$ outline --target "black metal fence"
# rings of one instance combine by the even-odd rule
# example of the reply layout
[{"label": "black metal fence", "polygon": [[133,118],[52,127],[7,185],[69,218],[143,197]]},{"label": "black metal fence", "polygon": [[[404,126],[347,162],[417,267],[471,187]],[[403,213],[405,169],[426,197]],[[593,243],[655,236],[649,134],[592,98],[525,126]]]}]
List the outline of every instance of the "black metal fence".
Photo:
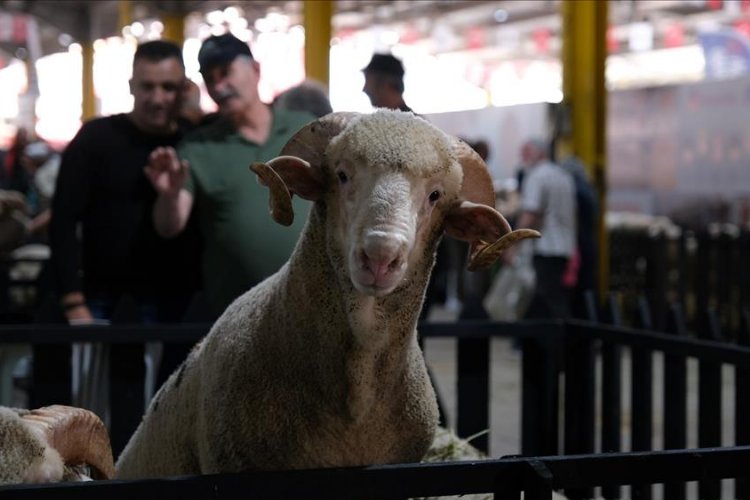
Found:
[{"label": "black metal fence", "polygon": [[134,481],[106,481],[39,486],[22,486],[0,487],[2,499],[108,500],[131,499],[173,499],[194,500],[247,498],[272,499],[399,499],[489,493],[502,500],[520,500],[522,491],[524,500],[546,500],[552,498],[552,491],[634,484],[664,483],[673,481],[718,480],[729,478],[745,478],[749,475],[750,447],[668,451],[644,453],[621,453],[559,457],[507,458],[496,460],[426,464],[405,464],[354,468],[275,472],[255,472]]},{"label": "black metal fence", "polygon": [[713,224],[699,230],[678,229],[671,231],[654,226],[650,229],[638,228],[610,230],[610,289],[615,295],[623,312],[623,322],[638,327],[640,320],[638,310],[645,301],[649,304],[653,328],[660,330],[666,329],[672,303],[681,303],[686,328],[691,331],[706,333],[711,322],[718,325],[727,339],[740,327],[741,311],[750,307],[750,236],[750,232],[729,224]]},{"label": "black metal fence", "polygon": [[[526,498],[546,498],[550,488],[566,488],[566,495],[573,498],[621,498],[621,484],[630,484],[630,498],[651,498],[651,482],[664,482],[664,498],[686,498],[686,481],[699,480],[699,498],[749,498],[747,478],[750,473],[750,430],[750,401],[747,397],[750,380],[750,347],[687,337],[678,307],[673,307],[667,333],[577,321],[502,323],[467,321],[452,323],[424,323],[419,329],[426,338],[457,338],[457,432],[464,437],[489,428],[491,341],[494,337],[513,337],[522,346],[520,451],[524,457],[470,465],[417,466],[411,465],[361,469],[340,473],[360,485],[348,494],[332,492],[344,497],[397,498],[403,496],[462,493],[490,491],[502,498],[517,498],[518,489],[526,490]],[[120,361],[112,363],[110,381],[118,407],[112,411],[111,434],[115,450],[121,449],[143,413],[143,346],[145,342],[192,343],[207,332],[208,324],[148,326],[126,325],[74,327],[50,325],[0,326],[0,343],[31,343],[34,347],[34,377],[31,389],[33,406],[70,402],[70,345],[74,342],[106,342]],[[231,491],[274,485],[277,475],[252,474],[180,480],[92,485],[108,495],[165,488],[197,492],[212,485],[232,497]],[[686,452],[688,437],[689,361],[697,366],[697,445],[701,448],[736,446],[725,450]],[[721,442],[725,386],[730,387],[734,408],[734,442]],[[334,471],[292,474],[279,492],[291,491],[289,484],[323,485]],[[401,486],[364,488],[369,482],[392,481],[401,477],[415,483]],[[750,316],[746,311],[738,339],[750,338]],[[722,477],[738,478],[730,490],[722,491]],[[78,491],[75,498],[88,486],[60,487],[60,493]],[[656,448],[655,433],[663,437],[659,448],[676,452],[647,452]],[[220,498],[196,494],[192,496],[177,494],[180,498]],[[663,394],[661,405],[654,405],[656,393]],[[623,395],[629,395],[630,407],[623,406]],[[487,440],[474,443],[486,450]],[[732,374],[731,380],[722,379],[727,370]],[[608,315],[618,317],[616,306]],[[630,452],[618,455],[599,455],[624,451]],[[10,489],[20,495],[27,489]],[[48,490],[36,488],[41,496]]]}]

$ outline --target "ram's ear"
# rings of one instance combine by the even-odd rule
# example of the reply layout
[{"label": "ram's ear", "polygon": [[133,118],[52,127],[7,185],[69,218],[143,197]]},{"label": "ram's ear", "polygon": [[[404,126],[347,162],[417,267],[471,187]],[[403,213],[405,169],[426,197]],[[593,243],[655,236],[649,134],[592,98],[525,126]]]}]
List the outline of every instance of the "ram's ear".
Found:
[{"label": "ram's ear", "polygon": [[260,183],[270,188],[269,208],[273,218],[277,223],[287,226],[291,225],[294,219],[294,214],[291,199],[294,193],[304,199],[316,201],[323,195],[324,183],[319,169],[311,167],[309,163],[300,158],[292,156],[281,156],[264,163],[252,163],[249,168],[257,175]]},{"label": "ram's ear", "polygon": [[445,216],[445,231],[449,236],[470,243],[470,253],[467,267],[471,272],[489,268],[506,249],[521,239],[530,238],[537,238],[541,235],[536,231],[528,229],[521,229],[513,231],[505,218],[494,209],[486,205],[464,201],[454,205]]}]

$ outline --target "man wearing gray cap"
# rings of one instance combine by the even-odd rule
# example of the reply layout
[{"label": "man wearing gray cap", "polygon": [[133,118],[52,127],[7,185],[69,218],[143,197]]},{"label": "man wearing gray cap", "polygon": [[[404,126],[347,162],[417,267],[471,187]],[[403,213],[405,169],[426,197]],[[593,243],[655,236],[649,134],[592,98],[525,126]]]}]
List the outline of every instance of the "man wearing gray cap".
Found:
[{"label": "man wearing gray cap", "polygon": [[230,34],[210,37],[204,41],[198,55],[201,71],[209,94],[219,107],[219,118],[186,137],[176,151],[171,148],[159,148],[152,153],[146,173],[159,195],[154,208],[154,219],[157,230],[164,238],[180,234],[194,206],[204,243],[202,270],[206,294],[212,314],[217,316],[238,296],[280,268],[291,253],[309,210],[308,203],[294,197],[296,220],[290,229],[274,223],[268,215],[266,190],[258,184],[248,167],[252,162],[269,160],[278,155],[288,139],[314,117],[306,113],[273,109],[260,100],[258,89],[260,67],[247,44]]}]

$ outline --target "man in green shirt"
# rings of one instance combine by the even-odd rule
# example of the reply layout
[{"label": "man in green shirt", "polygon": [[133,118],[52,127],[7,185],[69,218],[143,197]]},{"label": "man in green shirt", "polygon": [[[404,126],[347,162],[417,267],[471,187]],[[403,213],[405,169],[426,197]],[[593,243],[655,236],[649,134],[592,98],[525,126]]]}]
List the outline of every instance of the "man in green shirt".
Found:
[{"label": "man in green shirt", "polygon": [[268,212],[268,191],[258,183],[248,167],[254,161],[267,161],[278,155],[287,140],[314,117],[305,113],[272,109],[260,100],[258,92],[260,69],[247,44],[229,34],[211,37],[204,41],[198,55],[200,66],[209,94],[219,106],[219,117],[186,137],[176,152],[171,148],[159,148],[152,153],[145,172],[159,194],[154,210],[154,223],[160,235],[168,237],[180,234],[195,204],[204,246],[202,268],[205,290],[212,313],[217,316],[237,297],[279,269],[290,255],[309,212],[309,204],[295,197],[295,220],[292,227],[283,227],[273,222]]}]

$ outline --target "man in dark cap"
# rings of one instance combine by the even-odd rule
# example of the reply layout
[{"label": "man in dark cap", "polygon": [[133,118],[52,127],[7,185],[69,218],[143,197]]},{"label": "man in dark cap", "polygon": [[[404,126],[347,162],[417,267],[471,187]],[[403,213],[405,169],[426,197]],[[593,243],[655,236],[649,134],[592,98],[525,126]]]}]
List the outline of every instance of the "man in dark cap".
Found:
[{"label": "man in dark cap", "polygon": [[404,86],[404,69],[400,60],[389,54],[374,54],[368,65],[363,69],[365,80],[363,91],[368,97],[373,106],[406,111],[413,111],[406,104],[403,98]]},{"label": "man in dark cap", "polygon": [[232,300],[280,268],[290,255],[309,211],[309,204],[294,196],[296,218],[292,228],[284,228],[273,222],[267,214],[268,191],[254,180],[247,166],[255,161],[267,161],[278,155],[288,139],[314,117],[310,114],[272,108],[260,100],[258,89],[260,67],[247,44],[230,34],[210,37],[204,41],[198,55],[201,71],[209,94],[219,107],[219,118],[184,138],[177,151],[171,148],[160,148],[152,153],[146,173],[159,194],[153,217],[161,236],[170,237],[180,233],[194,206],[205,245],[202,266],[205,291],[212,314],[218,317]]}]

